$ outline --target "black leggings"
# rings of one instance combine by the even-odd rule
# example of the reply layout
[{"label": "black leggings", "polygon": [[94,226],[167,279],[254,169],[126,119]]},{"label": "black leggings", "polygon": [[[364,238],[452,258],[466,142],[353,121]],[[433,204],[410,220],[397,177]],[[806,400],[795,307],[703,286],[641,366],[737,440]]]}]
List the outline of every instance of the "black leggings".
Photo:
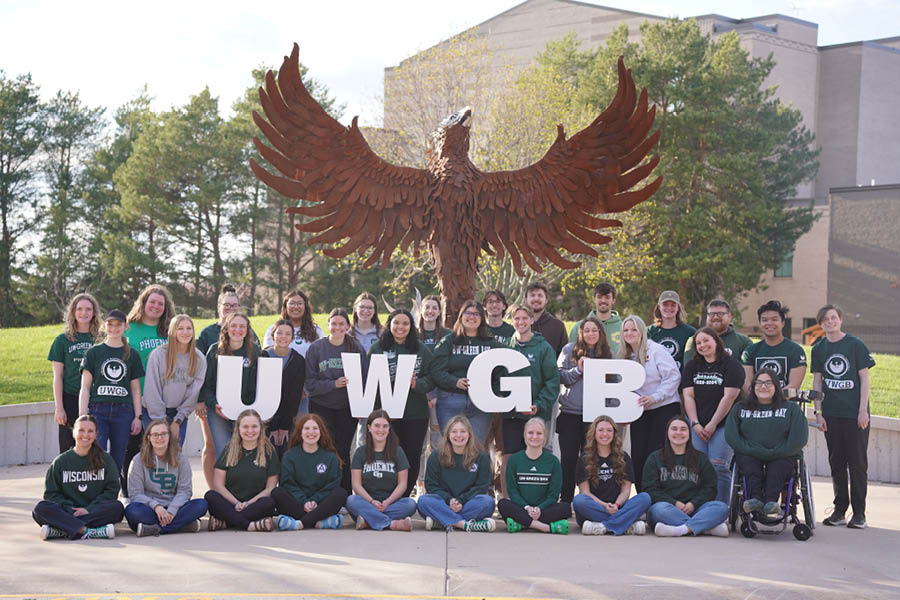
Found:
[{"label": "black leggings", "polygon": [[334,409],[323,406],[311,398],[309,404],[309,412],[320,416],[324,421],[333,440],[337,453],[343,464],[342,469],[341,487],[346,491],[348,495],[352,492],[350,466],[350,449],[357,428],[358,420],[352,416],[349,408]]},{"label": "black leggings", "polygon": [[[532,524],[533,520],[529,515],[525,508],[505,498],[498,501],[498,510],[504,519],[511,518],[520,524],[524,527],[528,527]],[[562,502],[549,505],[541,510],[541,515],[538,520],[543,523],[548,524],[560,520],[567,520],[572,514],[571,504],[567,502]]]},{"label": "black leggings", "polygon": [[90,528],[99,527],[120,522],[124,515],[124,506],[117,500],[109,500],[96,504],[89,513],[77,517],[72,514],[72,510],[53,502],[42,500],[34,507],[32,514],[34,520],[40,525],[48,525],[55,528],[64,530],[68,535],[70,539],[78,539],[84,527]]},{"label": "black leggings", "polygon": [[304,508],[289,491],[281,487],[276,487],[271,494],[274,499],[279,513],[290,516],[301,521],[304,528],[312,528],[319,521],[327,518],[338,513],[345,503],[349,494],[341,487],[337,487],[331,491],[327,497],[317,504],[316,508],[306,513]]},{"label": "black leggings", "polygon": [[66,425],[58,425],[58,430],[59,450],[60,454],[74,447],[73,429],[75,420],[78,416],[78,395],[74,395],[63,392],[62,397],[63,408],[66,415],[67,422]]},{"label": "black leggings", "polygon": [[428,429],[428,418],[404,418],[392,421],[392,427],[399,439],[399,444],[407,458],[409,466],[406,491],[404,495],[408,496],[416,484],[416,479],[419,472],[423,445]]},{"label": "black leggings", "polygon": [[211,490],[204,495],[209,507],[209,512],[211,516],[224,521],[231,528],[247,530],[251,522],[275,515],[275,502],[270,495],[258,499],[240,511],[236,511],[233,504],[217,491]]},{"label": "black leggings", "polygon": [[642,490],[642,477],[644,464],[651,453],[663,447],[666,434],[666,424],[670,418],[681,413],[680,403],[673,403],[651,410],[645,410],[641,417],[630,424],[631,446],[631,455],[635,478],[634,485],[639,494]]},{"label": "black leggings", "polygon": [[585,436],[590,424],[583,422],[581,414],[573,414],[560,412],[557,417],[556,430],[559,437],[559,445],[561,458],[562,476],[561,502],[571,502],[574,496],[575,483],[575,473],[576,465],[585,441]]}]

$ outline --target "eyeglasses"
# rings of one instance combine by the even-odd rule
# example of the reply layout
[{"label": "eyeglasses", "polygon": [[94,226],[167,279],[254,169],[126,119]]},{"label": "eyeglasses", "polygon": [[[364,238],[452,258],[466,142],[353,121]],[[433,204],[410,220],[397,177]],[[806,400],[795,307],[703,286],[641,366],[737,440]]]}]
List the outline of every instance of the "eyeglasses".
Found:
[{"label": "eyeglasses", "polygon": [[721,312],[717,311],[715,312],[709,312],[707,313],[708,317],[723,317],[731,313],[727,312]]},{"label": "eyeglasses", "polygon": [[476,311],[467,311],[462,314],[466,317],[473,318],[480,318],[480,313]]},{"label": "eyeglasses", "polygon": [[287,307],[296,308],[301,308],[305,306],[305,302],[299,301],[301,302],[289,302],[287,303]]},{"label": "eyeglasses", "polygon": [[148,436],[152,439],[159,439],[168,438],[170,434],[167,432],[164,432],[160,433],[152,433]]},{"label": "eyeglasses", "polygon": [[762,388],[774,387],[774,382],[770,381],[763,380],[759,380],[754,383],[755,387],[764,387]]},{"label": "eyeglasses", "polygon": [[230,309],[235,309],[239,308],[240,305],[237,303],[224,303],[220,305],[223,307],[221,308]]}]

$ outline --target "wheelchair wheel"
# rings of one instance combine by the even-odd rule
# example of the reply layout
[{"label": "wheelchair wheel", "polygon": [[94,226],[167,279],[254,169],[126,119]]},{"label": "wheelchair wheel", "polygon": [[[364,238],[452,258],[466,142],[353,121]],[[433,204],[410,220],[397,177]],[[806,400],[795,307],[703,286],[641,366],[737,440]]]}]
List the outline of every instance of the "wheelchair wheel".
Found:
[{"label": "wheelchair wheel", "polygon": [[804,524],[798,524],[794,526],[792,531],[795,538],[800,541],[807,541],[812,535],[811,528]]},{"label": "wheelchair wheel", "polygon": [[733,464],[731,475],[731,491],[729,507],[729,515],[728,520],[730,531],[734,532],[737,528],[737,523],[740,510],[740,506],[742,502],[742,494],[738,482],[737,466]]},{"label": "wheelchair wheel", "polygon": [[804,514],[804,520],[807,528],[811,530],[815,528],[815,510],[813,497],[811,480],[805,460],[801,460],[800,466],[802,470],[803,484],[801,497]]},{"label": "wheelchair wheel", "polygon": [[756,536],[757,532],[751,526],[749,522],[743,522],[740,526],[740,531],[742,535],[746,538],[752,538]]}]

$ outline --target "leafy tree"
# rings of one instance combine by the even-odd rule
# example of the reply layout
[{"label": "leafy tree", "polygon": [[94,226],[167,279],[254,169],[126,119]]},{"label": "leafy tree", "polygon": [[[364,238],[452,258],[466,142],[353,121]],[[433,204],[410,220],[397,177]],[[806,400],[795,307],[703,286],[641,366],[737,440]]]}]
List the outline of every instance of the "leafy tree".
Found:
[{"label": "leafy tree", "polygon": [[78,181],[84,159],[94,146],[104,124],[102,108],[91,108],[82,104],[77,93],[59,91],[46,107],[47,124],[42,146],[42,169],[47,191],[47,196],[38,213],[41,236],[40,254],[35,258],[33,272],[28,281],[30,312],[39,321],[51,320],[58,316],[76,290],[83,289],[90,278],[92,260],[86,242],[89,230],[98,224],[85,212]]},{"label": "leafy tree", "polygon": [[633,210],[646,223],[643,229],[631,233],[652,247],[655,263],[630,282],[631,305],[647,310],[662,289],[678,289],[687,304],[700,311],[707,301],[719,295],[733,299],[744,290],[756,287],[762,274],[791,251],[797,239],[811,228],[814,218],[811,206],[797,206],[793,200],[798,185],[814,177],[817,167],[812,134],[804,127],[799,111],[780,102],[764,84],[774,65],[772,58],[750,58],[734,32],[713,39],[702,34],[694,21],[670,21],[641,25],[641,45],[628,41],[628,29],[623,25],[599,49],[580,53],[573,50],[572,40],[547,49],[543,62],[569,68],[578,87],[578,101],[597,110],[615,93],[615,59],[624,53],[638,85],[647,87],[650,101],[657,105],[657,125],[663,129],[658,151],[662,159],[656,172],[664,176],[664,184],[653,198]]},{"label": "leafy tree", "polygon": [[31,228],[37,199],[35,185],[37,164],[34,160],[42,142],[46,125],[46,112],[39,98],[38,88],[32,81],[30,74],[20,75],[13,79],[7,78],[6,73],[0,69],[0,326],[9,326],[19,324],[25,316],[16,297],[20,288],[17,273],[21,267],[16,263],[21,250],[18,244],[21,236]]}]

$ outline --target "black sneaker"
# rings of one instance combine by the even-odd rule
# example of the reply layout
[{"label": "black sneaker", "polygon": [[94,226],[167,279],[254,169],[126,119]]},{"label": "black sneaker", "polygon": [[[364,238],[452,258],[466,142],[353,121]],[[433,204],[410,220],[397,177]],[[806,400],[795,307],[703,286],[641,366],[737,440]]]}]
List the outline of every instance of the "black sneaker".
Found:
[{"label": "black sneaker", "polygon": [[847,528],[858,529],[865,529],[867,526],[867,524],[864,516],[859,516],[855,514],[853,516],[847,524]]},{"label": "black sneaker", "polygon": [[828,516],[822,521],[823,525],[830,526],[838,526],[847,524],[846,518],[844,513],[833,512],[832,514]]}]

